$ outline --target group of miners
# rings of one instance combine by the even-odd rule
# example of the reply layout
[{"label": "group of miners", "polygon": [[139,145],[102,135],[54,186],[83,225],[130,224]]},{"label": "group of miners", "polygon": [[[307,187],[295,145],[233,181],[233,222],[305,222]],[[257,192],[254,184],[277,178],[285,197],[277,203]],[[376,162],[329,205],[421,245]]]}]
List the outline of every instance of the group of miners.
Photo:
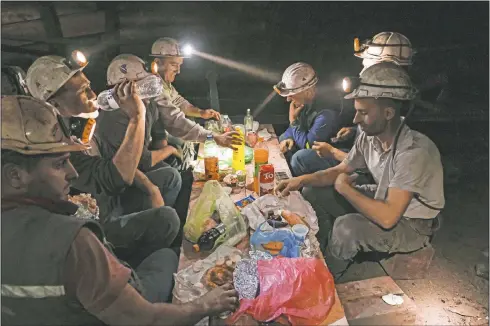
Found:
[{"label": "group of miners", "polygon": [[[174,207],[182,185],[181,175],[171,162],[181,157],[180,145],[185,141],[204,142],[210,134],[219,146],[232,148],[240,142],[234,131],[221,134],[207,130],[189,118],[220,119],[220,114],[212,109],[201,110],[181,96],[172,84],[185,58],[176,40],[167,37],[156,40],[151,49],[151,63],[129,53],[114,57],[107,70],[107,85],[112,91],[110,100],[120,109],[102,110],[83,70],[89,62],[80,52],[66,58],[53,55],[38,58],[27,70],[26,81],[29,95],[2,95],[2,247],[2,315],[5,324],[67,325],[94,324],[123,325],[170,325],[193,324],[207,316],[235,310],[239,303],[236,291],[229,285],[214,289],[199,299],[187,303],[171,304],[173,276],[178,266],[179,235],[186,217],[178,215]],[[429,244],[440,211],[444,205],[442,164],[438,149],[429,138],[406,125],[402,114],[412,109],[418,93],[407,72],[413,55],[410,41],[398,32],[383,32],[364,42],[355,44],[355,55],[363,59],[363,68],[358,78],[344,80],[355,107],[354,127],[340,125],[339,112],[316,106],[318,76],[310,65],[299,62],[288,67],[274,89],[289,102],[289,127],[280,137],[280,148],[289,161],[294,177],[278,184],[276,193],[283,196],[299,189],[316,211],[320,228],[317,237],[329,268],[335,277],[341,275],[359,252],[395,253],[415,251]],[[75,216],[79,206],[68,200],[72,187],[97,199],[99,221]],[[162,86],[157,96],[142,98],[140,85],[156,75]],[[74,117],[84,120],[83,134],[72,133],[71,122]]]}]

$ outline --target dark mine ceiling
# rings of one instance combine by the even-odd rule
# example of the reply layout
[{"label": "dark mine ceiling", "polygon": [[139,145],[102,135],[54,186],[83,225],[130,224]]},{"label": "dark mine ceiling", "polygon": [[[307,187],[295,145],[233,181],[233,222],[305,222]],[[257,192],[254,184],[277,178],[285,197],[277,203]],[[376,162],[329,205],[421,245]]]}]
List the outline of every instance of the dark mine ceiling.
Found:
[{"label": "dark mine ceiling", "polygon": [[[381,31],[397,31],[407,36],[418,51],[413,69],[425,76],[442,72],[448,76],[461,101],[468,103],[483,103],[488,118],[488,2],[187,2],[15,2],[1,1],[1,15],[2,65],[19,65],[26,70],[36,57],[47,54],[64,54],[77,47],[88,54],[90,63],[86,71],[95,89],[99,91],[105,88],[105,71],[111,59],[121,53],[132,53],[147,59],[152,44],[157,38],[167,36],[191,43],[200,51],[260,67],[280,74],[290,64],[296,61],[304,61],[313,65],[324,83],[335,83],[344,75],[358,74],[362,63],[352,55],[352,41],[354,37],[369,38]],[[218,72],[220,99],[228,99],[241,110],[259,103],[271,90],[271,83],[200,58],[191,58],[186,61],[176,83],[180,91],[190,98],[206,98],[208,88],[205,76],[210,71]],[[480,105],[474,104],[476,112],[482,110]]]}]

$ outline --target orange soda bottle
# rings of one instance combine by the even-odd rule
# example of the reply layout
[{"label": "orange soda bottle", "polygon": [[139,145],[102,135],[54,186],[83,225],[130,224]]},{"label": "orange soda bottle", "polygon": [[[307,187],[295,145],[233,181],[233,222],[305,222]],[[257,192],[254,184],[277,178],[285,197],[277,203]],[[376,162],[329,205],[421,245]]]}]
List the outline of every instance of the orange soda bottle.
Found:
[{"label": "orange soda bottle", "polygon": [[259,140],[259,143],[255,146],[254,151],[254,190],[258,195],[259,191],[259,174],[260,166],[268,163],[269,151],[266,145],[263,141]]}]

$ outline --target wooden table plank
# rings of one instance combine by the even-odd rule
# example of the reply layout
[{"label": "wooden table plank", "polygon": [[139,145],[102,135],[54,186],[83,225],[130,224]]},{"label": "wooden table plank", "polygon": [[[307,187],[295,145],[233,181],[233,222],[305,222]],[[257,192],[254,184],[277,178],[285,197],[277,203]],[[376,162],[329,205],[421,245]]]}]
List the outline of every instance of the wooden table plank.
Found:
[{"label": "wooden table plank", "polygon": [[[391,277],[387,276],[341,284],[337,285],[337,290],[345,308],[345,313],[350,325],[416,325],[418,321],[415,304],[398,286]],[[390,293],[402,295],[404,301],[403,304],[396,306],[389,305],[382,300],[382,296]]]},{"label": "wooden table plank", "polygon": [[[259,131],[266,128],[272,136],[269,140],[265,142],[269,150],[269,163],[273,164],[276,171],[285,171],[291,176],[287,163],[279,148],[279,141],[272,125],[260,125]],[[184,238],[181,248],[178,271],[182,270],[191,265],[195,261],[206,258],[210,253],[201,252],[197,253],[192,250],[192,244]],[[321,325],[348,325],[342,304],[336,290],[335,297],[335,302],[327,318]],[[197,181],[193,183],[191,197],[190,195],[189,215],[201,193],[205,183],[204,181]],[[254,192],[245,188],[235,189],[230,196],[234,202],[235,202],[249,195],[253,195],[256,199],[259,196]],[[236,247],[245,253],[249,251],[249,237],[245,237]],[[250,318],[245,317],[238,321],[238,325],[251,325]],[[247,164],[247,176],[253,175],[253,164]],[[217,320],[213,320],[213,325],[224,325],[223,321]],[[203,143],[199,148],[199,155],[202,159],[203,147]],[[324,259],[320,251],[317,258]],[[174,296],[174,303],[179,301]],[[250,184],[252,180],[248,179],[247,184]],[[315,236],[313,240],[316,241]]]}]

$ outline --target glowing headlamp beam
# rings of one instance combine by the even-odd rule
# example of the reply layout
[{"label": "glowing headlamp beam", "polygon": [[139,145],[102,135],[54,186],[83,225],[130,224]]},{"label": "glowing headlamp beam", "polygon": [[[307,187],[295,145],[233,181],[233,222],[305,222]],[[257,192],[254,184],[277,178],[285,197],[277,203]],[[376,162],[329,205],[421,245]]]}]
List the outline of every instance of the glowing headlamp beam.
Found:
[{"label": "glowing headlamp beam", "polygon": [[187,56],[193,55],[194,51],[193,47],[189,44],[188,44],[184,46],[182,50],[184,55]]},{"label": "glowing headlamp beam", "polygon": [[275,83],[281,79],[281,74],[263,69],[250,65],[245,64],[221,57],[198,51],[194,49],[193,54],[203,58],[233,69],[241,71],[245,73],[259,78],[268,82]]}]

